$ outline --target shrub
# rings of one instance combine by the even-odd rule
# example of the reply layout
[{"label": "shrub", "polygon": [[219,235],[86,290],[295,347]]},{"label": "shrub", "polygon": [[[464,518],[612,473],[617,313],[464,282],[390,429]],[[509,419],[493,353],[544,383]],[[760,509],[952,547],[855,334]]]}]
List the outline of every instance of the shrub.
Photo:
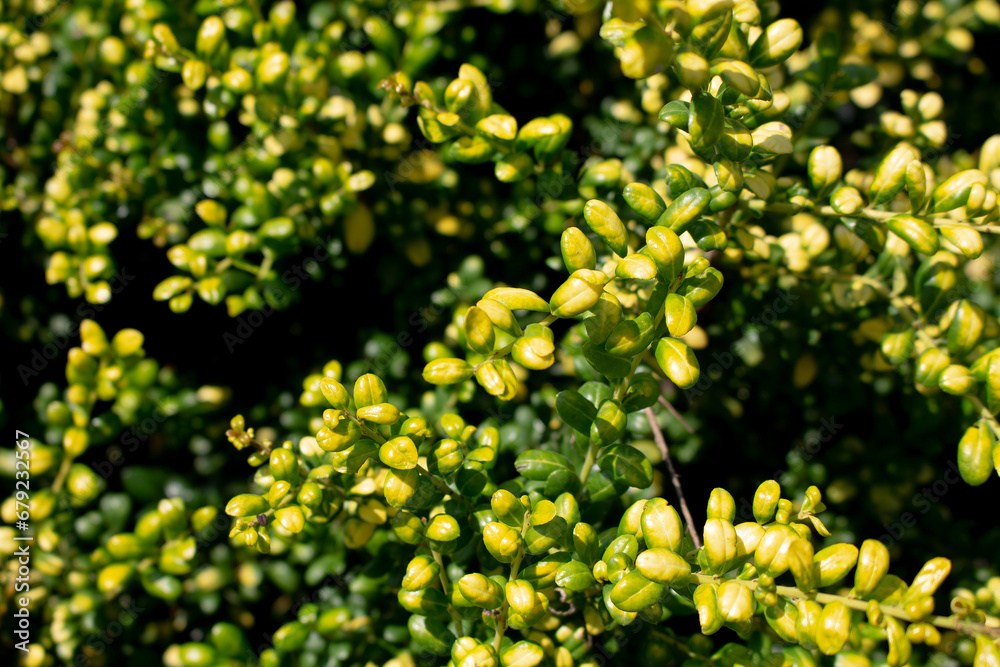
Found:
[{"label": "shrub", "polygon": [[[679,665],[1000,665],[1000,534],[986,513],[1000,468],[1000,364],[993,234],[1000,230],[1000,138],[978,111],[997,102],[982,84],[991,75],[975,43],[1000,25],[1000,6],[992,0],[788,8],[746,0],[623,2],[243,3],[80,2],[0,4],[0,136],[10,149],[0,169],[4,214],[23,222],[21,265],[82,304],[34,287],[4,280],[5,327],[20,381],[38,395],[31,407],[6,398],[0,418],[17,432],[0,468],[16,487],[1,506],[6,645],[24,664],[313,665],[586,666],[626,662]],[[31,563],[20,560],[22,522],[30,524]],[[66,351],[64,379],[48,367],[79,334],[80,344]],[[151,322],[110,331],[118,312]],[[960,585],[941,588],[954,568]]]}]

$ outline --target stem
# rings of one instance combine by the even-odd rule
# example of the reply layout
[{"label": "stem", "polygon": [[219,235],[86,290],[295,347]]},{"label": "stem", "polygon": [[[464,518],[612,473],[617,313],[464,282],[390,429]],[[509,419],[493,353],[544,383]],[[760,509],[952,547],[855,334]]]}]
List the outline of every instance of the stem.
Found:
[{"label": "stem", "polygon": [[[840,602],[851,609],[866,611],[869,603],[855,598],[817,592],[805,592],[791,586],[776,586],[776,593],[790,600],[807,599],[820,603]],[[1000,637],[1000,627],[993,627],[978,623],[965,622],[958,618],[930,615],[920,619],[941,628],[950,629],[967,633],[979,633],[994,637]],[[722,581],[734,581],[753,590],[757,589],[757,580],[745,580],[700,574],[692,574],[690,580],[692,585]],[[907,612],[898,606],[880,606],[881,613],[908,622],[915,622],[915,619]]]},{"label": "stem", "polygon": [[[509,608],[509,604],[505,596],[504,601],[499,611],[493,643],[494,650],[499,654],[500,649],[503,637],[507,627],[507,613]],[[511,564],[511,569],[508,581],[509,583],[515,581],[524,555],[523,539],[517,554]],[[525,514],[522,524],[521,533],[522,539],[530,526],[529,520],[532,512],[529,509]]]},{"label": "stem", "polygon": [[[831,205],[816,207],[813,212],[819,215],[836,217],[869,218],[875,220],[886,220],[904,212],[882,211],[870,208],[866,208],[856,213],[847,215],[837,212]],[[771,207],[765,207],[766,211]]]},{"label": "stem", "polygon": [[260,266],[257,276],[260,279],[264,279],[272,266],[274,260],[274,256],[272,252],[266,248],[263,251],[263,260]]},{"label": "stem", "polygon": [[[231,265],[252,275],[257,276],[259,269],[259,267],[244,261],[230,258],[226,258],[231,260]],[[229,267],[222,267],[222,261],[217,268],[217,272]]]},{"label": "stem", "polygon": [[586,483],[590,475],[596,459],[597,448],[591,440],[588,445],[588,449],[579,478],[581,485]]},{"label": "stem", "polygon": [[[244,444],[251,446],[259,452],[270,454],[270,443],[268,440],[268,446],[259,442],[253,437]],[[238,439],[239,433],[232,429],[230,429],[225,432],[226,438]]]},{"label": "stem", "polygon": [[897,296],[892,296],[889,301],[897,310],[908,326],[915,330],[917,337],[929,347],[936,347],[936,343],[923,328],[924,320],[917,312],[914,307],[901,297]]},{"label": "stem", "polygon": [[387,441],[378,432],[370,428],[363,422],[357,419],[356,416],[348,412],[349,418],[356,422],[365,436],[380,444],[383,444]]},{"label": "stem", "polygon": [[636,354],[632,361],[631,368],[628,374],[624,377],[619,385],[616,389],[613,396],[614,400],[620,401],[624,398],[630,384],[632,378],[638,366],[641,362],[643,355],[641,354]]},{"label": "stem", "polygon": [[974,407],[979,411],[981,416],[987,423],[996,437],[1000,439],[1000,425],[993,414],[977,395],[972,394],[965,397],[974,405]]},{"label": "stem", "polygon": [[431,549],[432,555],[440,570],[439,574],[443,592],[445,596],[449,601],[448,606],[449,613],[455,625],[459,636],[465,636],[462,620],[457,611],[451,603],[449,580],[447,576],[445,566],[441,554]]},{"label": "stem", "polygon": [[273,516],[276,511],[282,508],[295,498],[301,488],[302,482],[294,487],[280,500],[278,505],[265,511],[263,514],[269,520],[271,516]]},{"label": "stem", "polygon": [[676,419],[680,422],[680,423],[689,433],[693,435],[695,431],[671,403],[661,395],[658,400],[672,415]]},{"label": "stem", "polygon": [[67,455],[62,461],[56,477],[52,484],[51,490],[55,494],[59,493],[64,483],[73,462],[74,458]]},{"label": "stem", "polygon": [[[835,217],[864,218],[875,220],[886,220],[904,213],[910,214],[929,223],[938,228],[949,227],[965,227],[986,233],[1000,233],[1000,225],[977,225],[964,221],[960,221],[945,216],[923,215],[918,215],[902,211],[883,211],[870,208],[866,208],[856,213],[847,215],[835,211],[832,206],[819,206],[812,211],[819,215]],[[781,213],[780,204],[765,206],[765,211]]]},{"label": "stem", "polygon": [[995,233],[1000,233],[1000,225],[977,225],[959,221],[951,220],[943,220],[932,222],[933,226],[937,228],[958,227],[966,227],[980,232]]},{"label": "stem", "polygon": [[436,476],[431,474],[428,470],[418,463],[415,468],[418,473],[428,478],[436,488],[443,493],[459,500],[463,502],[471,507],[471,503],[461,494],[454,490]]},{"label": "stem", "polygon": [[654,439],[667,465],[673,485],[677,493],[682,512],[686,522],[688,531],[697,550],[701,548],[701,542],[694,528],[694,522],[686,501],[680,482],[679,477],[673,465],[665,439],[659,426],[656,421],[655,415],[651,407],[646,407],[644,412],[653,432]]}]

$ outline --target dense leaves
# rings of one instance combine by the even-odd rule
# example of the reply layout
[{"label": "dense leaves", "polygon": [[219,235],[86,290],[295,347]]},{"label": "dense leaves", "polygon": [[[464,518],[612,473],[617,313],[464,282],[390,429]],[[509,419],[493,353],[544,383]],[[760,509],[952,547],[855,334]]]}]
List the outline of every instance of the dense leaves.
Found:
[{"label": "dense leaves", "polygon": [[[32,482],[0,503],[4,647],[26,665],[157,663],[169,665],[599,665],[850,665],[999,664],[1000,534],[982,515],[993,504],[1000,465],[1000,362],[995,280],[1000,148],[990,112],[997,100],[981,47],[1000,24],[996,1],[800,6],[739,0],[667,2],[119,2],[0,2],[0,199],[4,228],[3,334],[12,351],[0,420],[18,436],[0,460],[3,477]],[[25,593],[15,551],[23,515],[35,539]],[[31,613],[31,635],[19,645],[13,630],[21,592]]]}]

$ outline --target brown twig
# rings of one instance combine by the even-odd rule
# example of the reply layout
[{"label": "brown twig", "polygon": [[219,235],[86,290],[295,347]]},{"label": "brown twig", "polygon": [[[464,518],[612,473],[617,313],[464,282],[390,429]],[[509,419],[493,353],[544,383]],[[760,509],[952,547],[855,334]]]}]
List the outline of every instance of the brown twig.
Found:
[{"label": "brown twig", "polygon": [[672,415],[689,433],[693,435],[696,432],[670,402],[661,395],[658,399],[661,405],[663,405]]},{"label": "brown twig", "polygon": [[646,407],[644,412],[653,432],[654,439],[667,465],[673,484],[678,495],[680,506],[686,522],[689,533],[696,548],[701,548],[701,542],[694,528],[694,523],[683,493],[679,478],[673,465],[665,439],[659,426],[656,421],[655,415],[651,407]]}]

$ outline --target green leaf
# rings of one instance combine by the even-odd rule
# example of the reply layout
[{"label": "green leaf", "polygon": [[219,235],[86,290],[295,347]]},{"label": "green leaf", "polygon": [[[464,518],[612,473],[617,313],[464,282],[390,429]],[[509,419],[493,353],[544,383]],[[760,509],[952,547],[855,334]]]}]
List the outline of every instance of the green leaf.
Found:
[{"label": "green leaf", "polygon": [[682,588],[686,587],[690,578],[691,566],[679,555],[666,548],[650,548],[638,554],[635,562],[637,570],[646,578],[661,585]]},{"label": "green leaf", "polygon": [[706,304],[719,293],[723,284],[723,277],[720,271],[710,266],[698,274],[686,276],[676,293],[688,297],[696,308]]},{"label": "green leaf", "polygon": [[603,452],[598,461],[598,465],[602,471],[614,480],[626,483],[630,486],[642,489],[649,487],[652,483],[652,467],[648,459],[637,449],[629,445],[614,445]]},{"label": "green leaf", "polygon": [[705,251],[718,250],[725,250],[728,243],[728,239],[723,229],[714,223],[704,219],[700,219],[688,226],[687,230],[695,241],[699,248]]},{"label": "green leaf", "polygon": [[378,457],[379,447],[373,440],[363,439],[357,442],[350,448],[346,450],[347,456],[343,463],[346,468],[352,473],[356,473],[367,460]]},{"label": "green leaf", "polygon": [[623,258],[627,253],[628,232],[624,224],[614,210],[603,201],[592,199],[584,207],[584,217],[588,225],[594,233],[601,237],[615,253]]},{"label": "green leaf", "polygon": [[[655,223],[666,209],[666,205],[658,193],[648,185],[640,183],[631,183],[623,190],[623,196],[627,204],[637,213],[650,222]],[[686,127],[687,122],[686,118],[687,112],[686,107],[684,111],[685,119],[682,127]]]},{"label": "green leaf", "polygon": [[515,467],[522,476],[529,480],[536,481],[544,481],[555,472],[562,470],[570,471],[575,473],[575,469],[569,460],[564,456],[555,452],[539,450],[531,450],[519,455],[515,462]]},{"label": "green leaf", "polygon": [[500,660],[503,667],[534,667],[540,663],[544,658],[545,654],[542,648],[538,644],[523,640],[503,649],[500,653]]},{"label": "green leaf", "polygon": [[583,563],[578,561],[572,561],[560,567],[556,574],[556,585],[569,591],[582,591],[596,584],[590,568]]},{"label": "green leaf", "polygon": [[399,436],[388,441],[381,446],[379,452],[379,458],[386,466],[398,470],[410,470],[416,467],[418,456],[417,448],[411,439],[405,436]]},{"label": "green leaf", "polygon": [[557,551],[555,552],[541,555],[538,560],[523,567],[519,573],[519,577],[529,582],[537,589],[549,588],[556,585],[556,575],[560,567],[571,560],[571,554],[567,551]]},{"label": "green leaf", "polygon": [[986,378],[986,390],[987,402],[990,412],[997,414],[1000,410],[1000,355],[994,355],[989,363]]},{"label": "green leaf", "polygon": [[624,576],[612,589],[610,599],[615,606],[626,612],[639,612],[657,603],[667,593],[667,588],[663,586],[650,581],[641,575],[637,570],[633,570]]},{"label": "green leaf", "polygon": [[575,495],[580,490],[581,486],[579,478],[575,471],[563,470],[557,470],[546,479],[544,489],[544,494],[549,497],[556,497],[563,493],[567,492]]},{"label": "green leaf", "polygon": [[682,130],[686,130],[688,126],[690,110],[690,103],[685,101],[677,100],[673,100],[662,107],[658,115],[660,120]]},{"label": "green leaf", "polygon": [[914,160],[920,160],[920,152],[912,145],[905,142],[899,142],[883,159],[875,171],[869,192],[872,205],[881,205],[891,201],[901,191],[904,186],[907,165]]},{"label": "green leaf", "polygon": [[847,63],[840,65],[840,69],[829,86],[832,91],[848,91],[868,84],[876,80],[879,74],[878,70],[874,67],[867,65],[855,63]]},{"label": "green leaf", "polygon": [[444,623],[436,619],[414,614],[409,617],[407,624],[410,634],[417,646],[421,649],[437,655],[446,655],[450,650],[455,638],[453,634],[448,631]]},{"label": "green leaf", "polygon": [[547,523],[557,517],[555,504],[551,501],[546,499],[541,499],[533,507],[529,520],[530,526],[539,526]]},{"label": "green leaf", "polygon": [[525,549],[529,554],[536,555],[543,554],[553,547],[566,541],[566,534],[569,527],[563,517],[556,516],[545,524],[529,527],[524,536]]},{"label": "green leaf", "polygon": [[753,654],[747,647],[740,644],[730,643],[724,646],[712,655],[712,660],[722,666],[727,667],[742,667],[743,665],[752,664],[756,665],[758,661]]},{"label": "green leaf", "polygon": [[635,621],[638,613],[632,612],[627,612],[617,607],[613,602],[611,598],[613,587],[611,584],[606,584],[603,588],[603,593],[602,597],[606,608],[615,622],[621,625],[626,626]]},{"label": "green leaf", "polygon": [[663,338],[657,344],[655,350],[655,358],[663,371],[671,381],[683,390],[689,389],[697,383],[700,377],[700,366],[693,352],[687,344],[680,340],[672,338]]},{"label": "green leaf", "polygon": [[605,343],[605,350],[612,355],[624,358],[630,358],[641,352],[644,352],[652,341],[654,334],[653,317],[647,312],[642,312],[634,319],[621,321],[611,333]]},{"label": "green leaf", "polygon": [[[705,188],[706,184],[702,178],[698,176],[682,165],[672,164],[667,166],[665,178],[667,182],[671,197],[676,198],[688,190],[695,187]],[[747,139],[749,139],[749,131],[747,131]],[[749,155],[749,148],[746,155]]]},{"label": "green leaf", "polygon": [[626,533],[619,535],[608,544],[603,553],[602,560],[609,561],[615,554],[623,554],[628,557],[628,562],[633,563],[639,552],[639,547],[637,539],[634,535]]},{"label": "green leaf", "polygon": [[599,504],[618,500],[624,492],[628,489],[628,485],[623,482],[614,481],[603,474],[599,475],[591,474],[586,483],[584,489],[586,494],[585,498],[595,504]]},{"label": "green leaf", "polygon": [[269,510],[269,505],[263,497],[253,494],[240,494],[231,499],[227,504],[225,511],[228,516],[252,516]]},{"label": "green leaf", "polygon": [[480,495],[486,487],[489,480],[486,474],[478,462],[467,462],[455,473],[455,485],[457,489],[462,495],[470,498],[474,498]]},{"label": "green leaf", "polygon": [[556,411],[561,419],[574,430],[580,433],[590,433],[590,426],[597,415],[597,408],[577,391],[573,389],[569,389],[556,395]]},{"label": "green leaf", "polygon": [[596,346],[589,342],[584,344],[583,349],[584,356],[594,369],[611,379],[618,379],[626,377],[631,370],[631,361],[608,353],[602,346]]},{"label": "green leaf", "polygon": [[687,130],[690,135],[692,147],[696,148],[714,146],[718,141],[724,128],[725,111],[722,102],[717,98],[706,92],[696,92],[692,98]]},{"label": "green leaf", "polygon": [[694,187],[679,195],[663,213],[657,221],[657,225],[667,227],[679,235],[695,220],[707,209],[711,200],[711,194],[706,188]]}]

